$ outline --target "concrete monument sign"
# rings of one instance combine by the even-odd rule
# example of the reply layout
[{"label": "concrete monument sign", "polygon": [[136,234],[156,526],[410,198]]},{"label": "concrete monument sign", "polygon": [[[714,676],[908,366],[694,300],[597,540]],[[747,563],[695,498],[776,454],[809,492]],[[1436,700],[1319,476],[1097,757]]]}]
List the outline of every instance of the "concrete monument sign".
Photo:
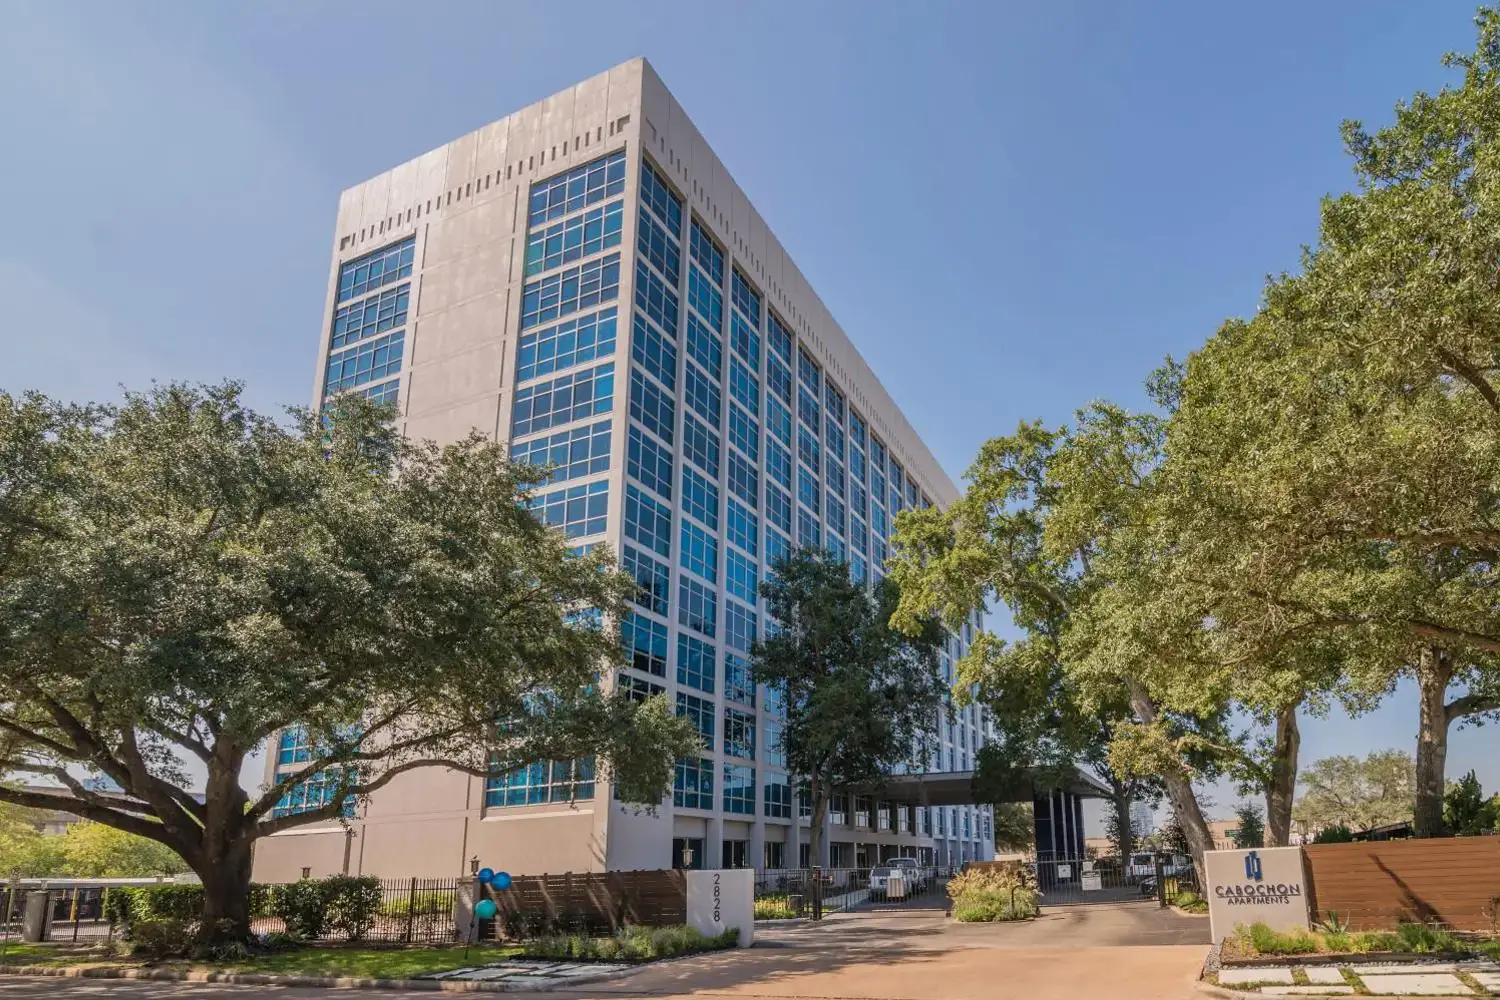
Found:
[{"label": "concrete monument sign", "polygon": [[1300,846],[1243,850],[1212,851],[1205,853],[1205,869],[1212,941],[1218,942],[1232,934],[1236,926],[1263,923],[1277,930],[1308,929],[1309,912],[1302,852]]},{"label": "concrete monument sign", "polygon": [[739,947],[750,947],[753,941],[755,872],[752,868],[687,872],[687,924],[705,935],[716,936],[732,928],[739,929]]}]

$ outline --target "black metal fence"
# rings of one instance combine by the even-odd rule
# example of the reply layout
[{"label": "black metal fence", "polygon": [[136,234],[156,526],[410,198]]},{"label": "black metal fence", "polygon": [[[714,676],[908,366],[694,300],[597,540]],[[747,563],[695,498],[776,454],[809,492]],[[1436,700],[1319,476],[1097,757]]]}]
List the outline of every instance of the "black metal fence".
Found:
[{"label": "black metal fence", "polygon": [[947,908],[946,884],[956,869],[931,866],[915,867],[876,866],[872,868],[820,868],[769,870],[758,873],[756,881],[756,907],[758,919],[805,917],[820,920],[826,913],[911,908]]},{"label": "black metal fence", "polygon": [[[461,935],[458,925],[460,894],[472,885],[472,879],[408,879],[380,880],[378,903],[369,907],[367,898],[356,913],[334,911],[311,939],[322,942],[349,942],[442,944],[457,941]],[[111,919],[110,894],[127,890],[110,886],[72,886],[52,889],[34,885],[18,887],[14,894],[0,881],[0,910],[6,910],[6,900],[11,900],[8,912],[0,923],[0,933],[16,941],[21,935],[27,897],[41,891],[49,896],[50,919],[46,940],[53,942],[99,943],[123,937],[126,928]],[[286,920],[277,913],[273,900],[276,886],[262,886],[253,894],[252,932],[265,935],[287,932]],[[338,902],[329,909],[338,910]]]}]

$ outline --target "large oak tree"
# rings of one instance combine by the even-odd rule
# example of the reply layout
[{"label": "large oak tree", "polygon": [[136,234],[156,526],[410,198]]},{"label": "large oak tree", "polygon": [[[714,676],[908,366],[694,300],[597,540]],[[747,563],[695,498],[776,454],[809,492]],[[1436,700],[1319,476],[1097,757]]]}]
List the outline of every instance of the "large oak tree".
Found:
[{"label": "large oak tree", "polygon": [[[120,406],[71,407],[34,395],[0,397],[0,770],[48,778],[55,791],[0,784],[0,802],[63,810],[160,842],[179,854],[206,885],[203,936],[245,936],[251,847],[260,836],[344,816],[347,805],[417,767],[446,767],[481,776],[543,760],[594,757],[626,800],[656,803],[670,782],[672,760],[697,746],[696,734],[659,698],[640,704],[604,694],[599,674],[620,654],[610,625],[631,585],[602,549],[574,557],[560,533],[542,525],[529,507],[540,470],[507,462],[503,448],[475,437],[446,447],[404,440],[389,429],[383,412],[356,396],[340,397],[325,416],[299,412],[288,426],[246,409],[233,383],[200,389],[174,385],[128,396]],[[279,729],[304,725],[316,750],[304,768],[252,793],[240,785],[241,765]],[[81,778],[89,772],[107,775],[132,797],[128,805],[90,790]],[[322,789],[300,813],[276,808],[298,785]],[[202,801],[188,792],[184,760],[207,774]]]}]

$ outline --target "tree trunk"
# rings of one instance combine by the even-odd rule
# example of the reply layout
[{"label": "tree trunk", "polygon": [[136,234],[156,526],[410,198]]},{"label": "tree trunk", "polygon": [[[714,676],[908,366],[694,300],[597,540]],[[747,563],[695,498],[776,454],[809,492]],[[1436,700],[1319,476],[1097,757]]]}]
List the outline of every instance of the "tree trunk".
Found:
[{"label": "tree trunk", "polygon": [[824,829],[828,806],[828,792],[825,784],[815,776],[810,778],[811,818],[809,844],[809,867],[820,867],[825,865],[823,857],[824,847]]},{"label": "tree trunk", "polygon": [[1132,801],[1130,785],[1116,780],[1111,780],[1111,806],[1114,811],[1116,828],[1115,834],[1116,848],[1124,864],[1129,865],[1129,855],[1133,852],[1135,837],[1131,822],[1130,810]]},{"label": "tree trunk", "polygon": [[1419,726],[1415,766],[1414,830],[1417,837],[1436,837],[1444,835],[1443,800],[1445,789],[1445,767],[1449,725],[1445,701],[1451,674],[1451,664],[1447,655],[1436,646],[1423,646],[1420,652],[1416,672],[1419,694]]},{"label": "tree trunk", "polygon": [[[1162,776],[1175,816],[1188,842],[1200,888],[1207,885],[1204,867],[1204,854],[1213,847],[1212,839],[1188,774],[1180,767],[1172,767]],[[1142,723],[1149,726],[1157,723],[1159,714],[1154,703],[1143,684],[1133,678],[1125,678],[1133,711]]]},{"label": "tree trunk", "polygon": [[1289,846],[1292,810],[1295,791],[1300,735],[1297,713],[1298,703],[1283,707],[1277,718],[1270,772],[1270,782],[1266,790],[1266,824],[1265,847]]},{"label": "tree trunk", "polygon": [[194,869],[204,882],[204,909],[198,936],[203,943],[246,940],[251,936],[250,891],[251,863],[251,839],[240,836],[222,844],[217,852],[218,859],[202,865],[195,863]]}]

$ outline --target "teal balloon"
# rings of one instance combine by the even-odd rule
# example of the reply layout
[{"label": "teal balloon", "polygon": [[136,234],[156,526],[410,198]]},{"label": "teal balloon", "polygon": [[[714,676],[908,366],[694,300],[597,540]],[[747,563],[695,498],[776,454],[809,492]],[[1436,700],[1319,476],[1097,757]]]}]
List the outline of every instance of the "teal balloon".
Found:
[{"label": "teal balloon", "polygon": [[481,882],[489,882],[495,874],[492,868],[485,867],[480,869],[477,875]]},{"label": "teal balloon", "polygon": [[512,882],[512,878],[509,873],[502,871],[495,872],[489,881],[491,886],[495,889],[501,891],[508,890],[511,886]]},{"label": "teal balloon", "polygon": [[493,918],[497,912],[497,906],[494,901],[487,899],[483,899],[476,904],[475,911],[476,916],[482,920],[488,920]]}]

